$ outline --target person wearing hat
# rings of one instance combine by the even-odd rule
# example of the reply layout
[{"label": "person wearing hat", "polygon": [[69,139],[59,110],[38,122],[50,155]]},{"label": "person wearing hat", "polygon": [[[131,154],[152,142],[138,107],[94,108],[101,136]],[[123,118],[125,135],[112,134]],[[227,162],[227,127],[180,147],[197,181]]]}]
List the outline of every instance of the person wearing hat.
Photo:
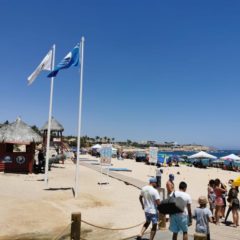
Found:
[{"label": "person wearing hat", "polygon": [[169,197],[173,191],[174,193],[174,181],[173,183],[174,179],[174,175],[173,174],[169,174],[169,179],[166,184],[167,194]]},{"label": "person wearing hat", "polygon": [[207,240],[210,240],[210,233],[209,222],[213,222],[213,217],[212,213],[208,207],[207,209],[207,199],[205,196],[201,196],[198,200],[199,206],[194,210],[193,217],[196,221],[196,226],[195,231],[198,233],[204,234],[207,236]]},{"label": "person wearing hat", "polygon": [[155,178],[151,178],[149,179],[149,183],[148,185],[143,187],[140,194],[139,199],[140,202],[143,210],[144,210],[145,214],[146,221],[143,226],[141,230],[141,233],[138,235],[137,240],[141,240],[145,232],[149,226],[152,221],[152,227],[149,240],[153,240],[156,233],[158,220],[158,212],[157,207],[160,203],[160,197],[159,193],[155,188],[157,185],[157,179]]}]

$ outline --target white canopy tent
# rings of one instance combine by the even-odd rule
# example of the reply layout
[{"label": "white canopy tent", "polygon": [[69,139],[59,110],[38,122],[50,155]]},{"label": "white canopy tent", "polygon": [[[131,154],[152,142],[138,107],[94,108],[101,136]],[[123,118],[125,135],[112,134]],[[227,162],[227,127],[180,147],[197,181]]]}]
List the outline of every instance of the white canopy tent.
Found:
[{"label": "white canopy tent", "polygon": [[100,144],[97,144],[93,146],[92,145],[91,149],[101,149],[102,148]]},{"label": "white canopy tent", "polygon": [[226,160],[240,160],[240,157],[234,154],[232,154],[225,156],[221,157],[221,159]]},{"label": "white canopy tent", "polygon": [[[93,146],[92,145],[91,149],[99,150],[103,147],[99,144],[97,144]],[[112,146],[112,150],[115,154],[117,151],[117,149],[113,147]]]},{"label": "white canopy tent", "polygon": [[188,158],[193,159],[200,158],[204,159],[202,158],[209,159],[217,159],[217,157],[207,153],[203,151],[201,151],[199,152],[188,157]]}]

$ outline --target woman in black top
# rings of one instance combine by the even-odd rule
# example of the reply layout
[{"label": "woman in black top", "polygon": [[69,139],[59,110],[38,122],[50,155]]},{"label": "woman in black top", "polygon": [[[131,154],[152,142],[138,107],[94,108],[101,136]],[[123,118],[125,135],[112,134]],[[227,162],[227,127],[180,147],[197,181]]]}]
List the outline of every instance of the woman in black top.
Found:
[{"label": "woman in black top", "polygon": [[[229,191],[227,200],[229,203],[229,208],[228,212],[232,211],[233,219],[233,226],[235,227],[239,226],[239,214],[238,212],[240,204],[239,203],[238,195],[239,191],[237,186],[236,188],[232,183],[231,189]],[[225,220],[225,222],[226,222],[228,215],[228,213]]]}]

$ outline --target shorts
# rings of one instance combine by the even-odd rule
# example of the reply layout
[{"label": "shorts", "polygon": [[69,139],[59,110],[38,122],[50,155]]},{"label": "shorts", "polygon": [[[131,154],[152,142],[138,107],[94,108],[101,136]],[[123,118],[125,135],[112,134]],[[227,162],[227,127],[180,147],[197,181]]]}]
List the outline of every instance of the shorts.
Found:
[{"label": "shorts", "polygon": [[150,223],[151,221],[153,225],[154,224],[157,224],[158,222],[158,214],[156,213],[157,214],[153,214],[146,212],[145,211],[145,215],[146,221]]},{"label": "shorts", "polygon": [[224,202],[222,197],[217,197],[215,200],[216,207],[217,206],[224,206]]},{"label": "shorts", "polygon": [[239,209],[239,202],[238,198],[234,198],[232,201],[232,209],[237,210]]},{"label": "shorts", "polygon": [[188,216],[184,214],[180,213],[181,214],[176,214],[170,215],[170,223],[169,230],[174,233],[183,232],[188,232]]}]

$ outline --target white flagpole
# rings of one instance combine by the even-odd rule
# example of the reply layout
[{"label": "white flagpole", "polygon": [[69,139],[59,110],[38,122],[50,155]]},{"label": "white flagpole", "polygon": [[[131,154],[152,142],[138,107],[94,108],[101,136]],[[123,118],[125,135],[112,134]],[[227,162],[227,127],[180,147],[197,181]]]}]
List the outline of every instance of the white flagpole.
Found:
[{"label": "white flagpole", "polygon": [[80,64],[80,88],[79,103],[79,107],[78,126],[78,131],[77,150],[77,160],[76,164],[75,183],[75,199],[78,195],[79,189],[79,167],[80,149],[80,145],[81,127],[82,109],[82,99],[83,81],[83,69],[84,51],[84,42],[85,40],[83,36],[81,39],[79,50]]},{"label": "white flagpole", "polygon": [[[50,97],[49,110],[48,122],[47,139],[46,159],[45,164],[45,183],[48,188],[48,175],[49,159],[49,155],[50,141],[51,129],[52,111],[52,103],[53,93],[54,81],[54,77],[51,77]],[[52,59],[51,70],[53,71],[55,63],[55,43],[53,46],[53,52]]]}]

